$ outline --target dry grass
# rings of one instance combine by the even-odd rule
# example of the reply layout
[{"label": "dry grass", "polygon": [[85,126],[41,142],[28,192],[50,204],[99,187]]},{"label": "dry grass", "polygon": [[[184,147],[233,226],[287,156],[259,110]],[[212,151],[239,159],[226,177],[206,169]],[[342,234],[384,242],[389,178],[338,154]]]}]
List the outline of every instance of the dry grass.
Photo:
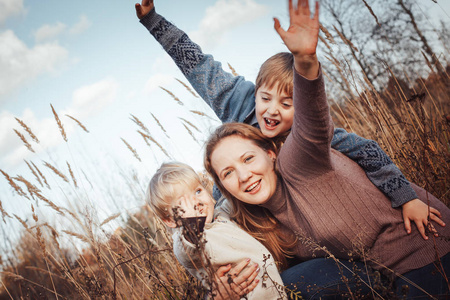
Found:
[{"label": "dry grass", "polygon": [[[49,200],[47,194],[52,189],[43,173],[33,162],[26,161],[31,173],[42,190],[23,176],[12,177],[0,170],[11,187],[31,209],[34,226],[19,217],[4,210],[0,201],[0,210],[3,222],[19,222],[23,228],[20,241],[16,244],[11,258],[1,260],[0,285],[0,299],[202,299],[206,290],[182,268],[171,251],[171,236],[162,223],[158,221],[147,207],[143,207],[136,213],[128,213],[124,222],[120,217],[126,212],[113,214],[102,221],[95,221],[90,214],[79,209],[62,207]],[[330,108],[336,124],[361,136],[376,140],[400,168],[408,179],[426,188],[450,206],[450,123],[450,104],[448,100],[450,85],[447,74],[431,73],[429,77],[407,82],[391,76],[387,88],[379,92],[362,79],[358,89],[344,102],[334,101]],[[73,225],[70,229],[64,225],[54,226],[44,221],[35,207],[40,200],[57,212],[59,217]],[[171,160],[173,156],[154,138],[142,121],[132,115],[131,119],[139,128],[138,132],[150,148],[154,144]],[[69,182],[68,178],[54,166],[44,161],[45,166],[64,181]],[[180,118],[189,134],[195,139],[191,129],[201,132],[197,126],[184,119]],[[52,105],[52,110],[63,139],[67,142],[67,137],[62,124]],[[81,196],[76,193],[67,197],[68,207],[80,200]],[[140,190],[138,183],[131,176],[123,179],[136,189]],[[78,186],[70,164],[66,162],[74,187]],[[103,228],[111,225],[123,224],[111,234]],[[122,139],[135,158],[141,161],[135,149]],[[326,36],[323,42],[335,43],[331,35],[321,27]],[[344,69],[336,58],[329,56],[330,62]],[[156,116],[152,115],[160,130],[166,131]],[[210,118],[205,112],[190,110],[194,114]],[[35,142],[30,128],[18,120]],[[183,104],[173,93],[163,88],[179,104]],[[83,247],[67,247],[67,240]],[[68,116],[87,132],[86,128],[73,117]],[[22,141],[28,143],[23,135],[16,131]],[[80,170],[90,184],[89,175]],[[312,247],[318,247],[313,241],[309,241]],[[72,185],[67,185],[67,191],[73,189]],[[126,200],[140,202],[140,198]],[[19,184],[27,186],[26,192]]]}]

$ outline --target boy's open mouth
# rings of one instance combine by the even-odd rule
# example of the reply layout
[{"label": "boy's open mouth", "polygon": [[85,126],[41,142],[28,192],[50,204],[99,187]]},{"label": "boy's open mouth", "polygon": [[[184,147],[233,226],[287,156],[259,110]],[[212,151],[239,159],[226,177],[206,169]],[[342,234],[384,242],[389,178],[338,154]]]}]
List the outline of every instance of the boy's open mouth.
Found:
[{"label": "boy's open mouth", "polygon": [[264,118],[264,119],[266,126],[266,127],[270,128],[274,128],[281,122],[279,121],[267,118]]}]

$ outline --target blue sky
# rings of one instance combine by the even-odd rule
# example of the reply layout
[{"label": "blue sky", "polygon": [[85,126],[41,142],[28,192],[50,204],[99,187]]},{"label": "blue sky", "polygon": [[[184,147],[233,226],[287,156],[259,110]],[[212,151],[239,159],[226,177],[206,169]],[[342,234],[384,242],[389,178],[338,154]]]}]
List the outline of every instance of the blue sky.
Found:
[{"label": "blue sky", "polygon": [[[217,121],[192,114],[190,110],[205,111],[213,118],[213,112],[199,99],[191,95],[175,78],[185,81],[175,65],[139,22],[135,14],[134,1],[56,1],[0,0],[0,168],[12,176],[21,175],[37,185],[23,160],[33,161],[52,181],[58,188],[50,190],[43,188],[43,193],[58,205],[69,206],[67,199],[82,199],[99,214],[99,221],[117,212],[138,207],[144,203],[128,199],[134,195],[124,191],[127,186],[122,177],[134,173],[138,174],[142,187],[159,164],[168,158],[153,144],[151,152],[136,131],[137,127],[130,119],[131,113],[147,125],[155,139],[172,154],[172,158],[186,162],[200,170],[202,154],[201,144]],[[205,53],[213,53],[217,61],[231,64],[239,74],[253,81],[262,62],[274,53],[286,50],[273,29],[273,16],[279,17],[286,24],[287,4],[282,1],[266,0],[243,0],[185,1],[181,0],[159,1],[155,0],[156,10],[190,35],[192,39],[200,44]],[[32,202],[16,196],[5,180],[0,177],[0,201],[7,212],[25,218],[30,215]],[[67,162],[73,166],[76,177],[83,183],[85,176],[90,179],[78,190],[61,181],[43,166],[43,161],[50,162],[67,175]],[[432,9],[433,16],[440,14],[448,21],[450,13],[449,2],[439,1]],[[68,142],[63,142],[49,104],[54,106],[67,132]],[[39,144],[32,141],[14,118],[22,119],[40,140]],[[26,136],[36,153],[30,153],[12,129],[16,129]],[[189,135],[180,117],[199,127],[199,132],[191,128],[196,140]],[[141,157],[142,162],[137,162],[120,138],[128,141]],[[183,101],[184,105],[178,104],[158,86],[167,88]],[[86,133],[65,114],[73,116],[83,123],[90,132]],[[5,229],[11,229],[17,221],[8,219]],[[162,131],[150,113],[157,117],[167,132]],[[46,216],[47,208],[42,204],[39,208]],[[111,196],[118,202],[111,206]],[[104,190],[113,187],[108,196]]]}]

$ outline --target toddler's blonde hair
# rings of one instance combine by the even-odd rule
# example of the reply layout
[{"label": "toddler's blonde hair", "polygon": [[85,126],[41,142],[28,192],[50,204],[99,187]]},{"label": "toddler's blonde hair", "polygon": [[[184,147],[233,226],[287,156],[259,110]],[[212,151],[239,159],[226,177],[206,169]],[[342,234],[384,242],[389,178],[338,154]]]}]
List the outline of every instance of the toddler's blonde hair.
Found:
[{"label": "toddler's blonde hair", "polygon": [[163,163],[150,180],[146,193],[146,201],[157,216],[163,220],[167,220],[170,219],[170,215],[171,204],[177,194],[177,189],[180,185],[191,186],[198,183],[204,186],[203,182],[199,175],[188,165],[180,162],[176,162]]}]

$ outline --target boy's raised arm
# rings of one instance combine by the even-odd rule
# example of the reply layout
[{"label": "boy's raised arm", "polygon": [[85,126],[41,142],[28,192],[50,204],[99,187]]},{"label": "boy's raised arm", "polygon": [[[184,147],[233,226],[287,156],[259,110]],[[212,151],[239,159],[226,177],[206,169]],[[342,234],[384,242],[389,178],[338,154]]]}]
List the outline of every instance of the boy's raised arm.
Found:
[{"label": "boy's raised arm", "polygon": [[254,109],[254,83],[245,80],[242,76],[236,76],[224,71],[220,62],[215,61],[211,55],[203,53],[199,45],[195,44],[185,33],[156,12],[154,6],[153,1],[147,0],[143,0],[141,4],[136,4],[136,13],[141,22],[171,57],[196,91],[202,98],[214,111],[222,122],[243,122],[246,118]]}]

